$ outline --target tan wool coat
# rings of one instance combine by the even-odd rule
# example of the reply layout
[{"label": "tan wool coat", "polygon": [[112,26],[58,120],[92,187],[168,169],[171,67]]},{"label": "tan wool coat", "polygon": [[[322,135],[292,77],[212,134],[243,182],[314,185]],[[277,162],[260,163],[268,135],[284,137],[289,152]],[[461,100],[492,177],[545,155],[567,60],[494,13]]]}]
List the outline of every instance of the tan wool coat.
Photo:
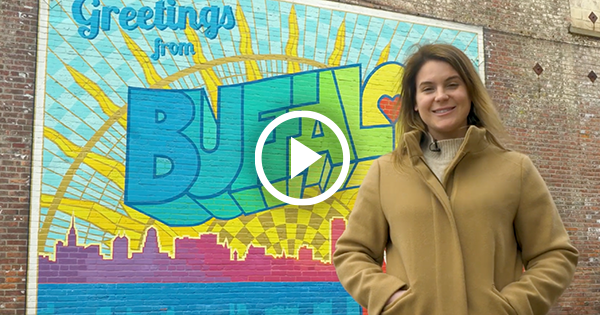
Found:
[{"label": "tan wool coat", "polygon": [[[347,228],[337,242],[333,260],[341,283],[357,302],[368,309],[369,314],[428,315],[541,315],[546,313],[571,282],[578,259],[578,252],[572,245],[545,183],[530,159],[525,155],[501,148],[489,141],[489,135],[485,129],[471,126],[455,158],[449,165],[441,183],[426,165],[419,145],[422,134],[416,131],[405,134],[408,154],[403,157],[404,167],[399,171],[389,154],[374,161],[359,190],[355,205],[348,219]],[[385,302],[398,289],[408,290],[403,296],[384,308]],[[386,273],[382,272],[384,250],[386,254]]]}]

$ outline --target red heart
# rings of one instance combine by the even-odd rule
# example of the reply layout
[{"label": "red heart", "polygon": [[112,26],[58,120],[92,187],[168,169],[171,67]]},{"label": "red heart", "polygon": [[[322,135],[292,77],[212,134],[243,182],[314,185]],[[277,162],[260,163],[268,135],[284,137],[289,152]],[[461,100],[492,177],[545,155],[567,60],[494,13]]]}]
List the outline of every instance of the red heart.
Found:
[{"label": "red heart", "polygon": [[400,95],[396,95],[392,98],[391,96],[387,95],[383,95],[378,102],[378,107],[386,117],[390,123],[395,123],[398,118],[399,112],[401,105]]}]

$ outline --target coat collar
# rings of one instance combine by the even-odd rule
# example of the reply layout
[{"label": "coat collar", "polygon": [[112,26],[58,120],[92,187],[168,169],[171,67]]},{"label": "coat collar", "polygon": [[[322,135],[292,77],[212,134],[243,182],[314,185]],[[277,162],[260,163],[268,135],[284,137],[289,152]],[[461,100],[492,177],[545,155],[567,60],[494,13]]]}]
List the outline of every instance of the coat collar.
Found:
[{"label": "coat collar", "polygon": [[[465,138],[457,154],[473,152],[478,152],[486,148],[490,144],[488,137],[490,136],[485,128],[472,125],[470,125],[466,133]],[[421,130],[414,130],[404,134],[404,139],[406,146],[408,155],[411,160],[419,159],[423,154],[420,145],[421,137],[426,136]]]}]

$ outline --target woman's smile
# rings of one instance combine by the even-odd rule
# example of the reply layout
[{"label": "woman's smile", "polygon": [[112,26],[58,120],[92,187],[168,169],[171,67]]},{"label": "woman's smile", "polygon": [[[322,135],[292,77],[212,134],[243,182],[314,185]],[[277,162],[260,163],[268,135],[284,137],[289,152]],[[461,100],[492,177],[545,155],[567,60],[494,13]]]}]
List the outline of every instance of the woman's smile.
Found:
[{"label": "woman's smile", "polygon": [[453,106],[451,107],[447,107],[435,110],[432,111],[439,116],[444,116],[452,112],[456,107],[457,106]]}]

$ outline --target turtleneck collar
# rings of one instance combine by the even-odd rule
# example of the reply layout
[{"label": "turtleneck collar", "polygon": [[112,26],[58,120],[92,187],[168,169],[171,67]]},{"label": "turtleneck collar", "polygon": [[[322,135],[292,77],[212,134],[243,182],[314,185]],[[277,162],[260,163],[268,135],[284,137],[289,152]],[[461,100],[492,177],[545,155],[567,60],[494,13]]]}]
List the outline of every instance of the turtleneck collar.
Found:
[{"label": "turtleneck collar", "polygon": [[[467,131],[465,137],[456,153],[461,152],[467,153],[470,152],[477,152],[486,148],[491,143],[486,139],[487,132],[485,128],[470,125]],[[407,149],[408,156],[413,160],[423,156],[423,152],[421,149],[421,139],[428,136],[419,130],[415,130],[405,134],[404,139]]]},{"label": "turtleneck collar", "polygon": [[423,134],[420,145],[422,153],[426,159],[434,159],[444,161],[448,161],[452,160],[458,151],[462,143],[463,143],[464,137],[451,139],[440,140],[436,140],[428,133]]}]

